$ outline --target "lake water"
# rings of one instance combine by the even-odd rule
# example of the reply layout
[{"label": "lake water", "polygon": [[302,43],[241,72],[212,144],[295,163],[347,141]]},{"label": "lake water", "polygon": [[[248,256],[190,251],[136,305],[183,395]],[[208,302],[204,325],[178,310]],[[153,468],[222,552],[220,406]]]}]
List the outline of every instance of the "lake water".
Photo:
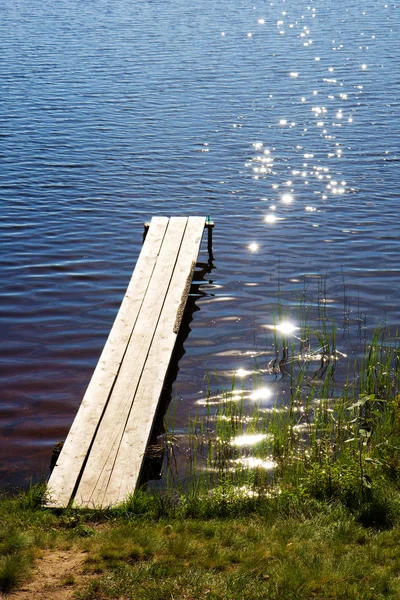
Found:
[{"label": "lake water", "polygon": [[[310,316],[321,299],[337,326],[338,349],[347,354],[357,352],[350,331],[364,338],[383,321],[394,331],[400,326],[399,199],[400,22],[398,5],[389,0],[351,0],[337,4],[328,0],[276,0],[272,2],[175,0],[58,0],[17,0],[0,5],[0,178],[1,200],[0,325],[1,383],[0,414],[0,486],[9,489],[46,474],[53,445],[66,436],[121,301],[140,249],[143,223],[154,215],[210,215],[214,222],[214,267],[201,289],[173,394],[178,429],[184,430],[189,412],[196,411],[206,393],[208,374],[218,387],[229,385],[235,373],[251,389],[254,363],[265,367],[275,354],[270,327],[276,318],[278,296],[294,326],[305,290],[310,302]],[[277,377],[265,370],[266,385]],[[208,259],[204,243],[201,260]]]}]

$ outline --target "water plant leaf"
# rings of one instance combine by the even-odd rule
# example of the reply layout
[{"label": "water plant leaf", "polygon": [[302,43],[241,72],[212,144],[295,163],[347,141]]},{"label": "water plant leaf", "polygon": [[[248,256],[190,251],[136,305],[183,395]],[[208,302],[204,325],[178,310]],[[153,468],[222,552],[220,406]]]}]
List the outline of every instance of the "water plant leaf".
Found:
[{"label": "water plant leaf", "polygon": [[383,463],[377,459],[369,457],[365,457],[365,462],[368,462],[374,465],[379,466],[383,466]]},{"label": "water plant leaf", "polygon": [[367,438],[371,437],[372,434],[372,430],[363,428],[360,428],[359,431],[360,436]]},{"label": "water plant leaf", "polygon": [[375,394],[360,394],[359,398],[364,400],[367,401],[371,401],[375,400]]},{"label": "water plant leaf", "polygon": [[360,394],[359,398],[364,400],[366,402],[386,402],[386,399],[384,398],[377,398],[375,394]]},{"label": "water plant leaf", "polygon": [[368,476],[364,476],[363,479],[363,483],[365,487],[371,489],[372,487],[372,483],[369,477]]},{"label": "water plant leaf", "polygon": [[382,414],[380,410],[376,409],[371,411],[372,415],[376,416],[377,417],[381,416],[381,414]]},{"label": "water plant leaf", "polygon": [[376,398],[375,394],[371,394],[367,395],[365,394],[360,394],[359,399],[346,409],[350,411],[365,405],[368,402],[384,402],[387,400],[379,398]]},{"label": "water plant leaf", "polygon": [[365,398],[361,398],[356,402],[351,405],[352,406],[347,407],[347,410],[350,411],[362,406],[364,406],[367,401]]}]

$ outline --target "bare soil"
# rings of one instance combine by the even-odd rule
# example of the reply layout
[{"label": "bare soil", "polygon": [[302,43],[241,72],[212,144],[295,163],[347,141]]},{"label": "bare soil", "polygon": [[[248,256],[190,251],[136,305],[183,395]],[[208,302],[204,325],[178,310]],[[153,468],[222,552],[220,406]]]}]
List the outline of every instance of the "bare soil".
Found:
[{"label": "bare soil", "polygon": [[42,557],[37,560],[32,576],[31,581],[27,582],[22,588],[6,596],[0,594],[0,598],[6,600],[73,600],[74,592],[85,577],[82,574],[82,568],[84,560],[87,555],[76,548],[68,550],[57,550],[47,551],[43,553]]}]

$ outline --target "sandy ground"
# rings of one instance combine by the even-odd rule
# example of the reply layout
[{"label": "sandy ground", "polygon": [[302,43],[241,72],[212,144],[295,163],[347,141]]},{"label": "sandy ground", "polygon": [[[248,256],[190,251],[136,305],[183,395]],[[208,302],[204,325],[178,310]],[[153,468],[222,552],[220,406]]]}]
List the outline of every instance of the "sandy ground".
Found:
[{"label": "sandy ground", "polygon": [[[87,555],[76,549],[72,549],[67,551],[60,551],[56,550],[44,552],[41,558],[36,561],[36,565],[33,572],[31,580],[18,590],[6,596],[0,595],[0,599],[9,600],[72,600],[74,592],[77,588],[77,584],[83,580],[82,571],[82,565]],[[67,582],[69,577],[73,577],[73,584]]]}]

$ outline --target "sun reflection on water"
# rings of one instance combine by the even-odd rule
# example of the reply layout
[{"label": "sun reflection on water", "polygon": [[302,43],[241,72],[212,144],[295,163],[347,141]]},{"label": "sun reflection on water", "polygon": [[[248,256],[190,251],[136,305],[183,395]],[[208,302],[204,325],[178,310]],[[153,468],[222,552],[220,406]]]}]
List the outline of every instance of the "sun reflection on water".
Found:
[{"label": "sun reflection on water", "polygon": [[271,434],[255,433],[257,434],[248,434],[240,435],[232,439],[230,442],[232,446],[253,446],[273,437]]},{"label": "sun reflection on water", "polygon": [[272,327],[279,332],[285,335],[292,335],[297,330],[299,330],[299,327],[288,321],[284,321]]},{"label": "sun reflection on water", "polygon": [[266,459],[255,457],[242,457],[237,459],[233,461],[236,465],[242,466],[249,469],[258,469],[271,470],[275,469],[277,465],[276,461],[270,459]]},{"label": "sun reflection on water", "polygon": [[[335,37],[322,40],[326,45],[326,50],[321,44],[320,31],[314,28],[322,23],[321,11],[311,6],[304,6],[303,14],[292,7],[290,11],[280,10],[280,6],[274,2],[269,2],[270,13],[256,16],[256,22],[266,27],[258,29],[258,35],[265,35],[269,27],[275,28],[275,35],[286,34],[288,52],[279,74],[287,97],[292,99],[290,105],[283,103],[280,112],[276,93],[264,95],[273,116],[267,127],[276,131],[284,142],[271,149],[266,147],[268,137],[251,144],[256,152],[246,165],[252,169],[252,179],[262,186],[268,181],[271,192],[270,196],[263,190],[259,195],[262,199],[279,204],[282,214],[271,214],[272,209],[263,217],[265,224],[276,225],[278,221],[285,221],[283,227],[291,227],[293,219],[298,218],[300,210],[314,227],[323,229],[325,225],[320,222],[325,212],[318,206],[319,202],[326,206],[329,201],[334,205],[344,195],[355,190],[342,182],[345,164],[339,166],[339,160],[344,164],[345,152],[344,132],[357,121],[356,116],[363,87],[361,83],[356,84],[346,77],[350,64],[354,74],[369,70],[370,66],[365,59],[354,60],[342,52],[349,49],[349,40],[341,39],[342,30]],[[359,38],[365,35],[369,41],[375,39],[375,34],[359,33],[355,48],[365,56],[370,47]],[[248,246],[249,252],[258,252],[255,242]],[[275,194],[273,190],[282,190],[287,185],[288,193]],[[292,53],[289,44],[296,44],[296,55]],[[283,40],[278,42],[283,52],[286,44]],[[302,164],[299,159],[302,154],[306,161]],[[276,227],[272,234],[278,234],[280,230]],[[318,23],[312,19],[319,16]],[[302,137],[305,143],[299,144]],[[289,156],[291,147],[294,152]],[[304,60],[297,60],[300,55]],[[299,84],[302,88],[299,95]]]},{"label": "sun reflection on water", "polygon": [[265,216],[265,219],[264,219],[266,223],[275,223],[278,219],[279,218],[275,216],[277,215],[271,214],[269,214]]},{"label": "sun reflection on water", "polygon": [[284,194],[281,199],[283,203],[287,204],[291,204],[293,202],[293,198],[292,194]]},{"label": "sun reflection on water", "polygon": [[244,369],[242,368],[240,368],[235,371],[235,376],[241,378],[247,377],[247,376],[252,374],[252,372]]},{"label": "sun reflection on water", "polygon": [[250,400],[256,401],[263,400],[267,400],[271,398],[272,394],[272,390],[269,388],[263,387],[265,388],[259,388],[253,391],[250,396]]}]

